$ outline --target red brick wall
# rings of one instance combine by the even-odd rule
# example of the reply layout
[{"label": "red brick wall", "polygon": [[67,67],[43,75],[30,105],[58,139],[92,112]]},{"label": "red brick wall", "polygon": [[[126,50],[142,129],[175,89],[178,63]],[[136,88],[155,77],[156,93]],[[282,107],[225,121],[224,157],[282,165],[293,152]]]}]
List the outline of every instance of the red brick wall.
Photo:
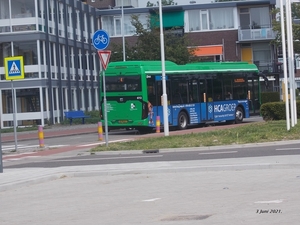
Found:
[{"label": "red brick wall", "polygon": [[222,31],[204,32],[190,33],[189,32],[188,37],[191,41],[191,45],[197,46],[214,45],[222,45],[224,41],[224,56],[226,61],[239,61],[241,60],[239,44],[235,44],[238,39],[238,32],[239,31],[235,30],[233,31]]},{"label": "red brick wall", "polygon": [[[240,49],[239,44],[235,44],[238,39],[238,31],[234,30],[232,31],[221,31],[207,32],[203,32],[191,33],[187,34],[187,38],[189,39],[190,43],[191,46],[195,46],[216,45],[222,45],[224,39],[224,52],[225,60],[228,61],[239,61],[241,60]],[[134,45],[136,41],[137,37],[125,37],[126,42],[130,45]],[[118,38],[112,38],[110,39],[111,43],[122,44],[122,38],[120,37]]]}]

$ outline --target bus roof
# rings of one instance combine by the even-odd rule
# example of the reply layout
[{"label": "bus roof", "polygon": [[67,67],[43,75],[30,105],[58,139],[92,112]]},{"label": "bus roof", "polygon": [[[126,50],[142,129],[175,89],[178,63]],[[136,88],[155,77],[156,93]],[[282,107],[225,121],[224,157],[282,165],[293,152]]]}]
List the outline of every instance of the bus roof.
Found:
[{"label": "bus roof", "polygon": [[[181,74],[204,73],[220,73],[224,72],[228,73],[233,72],[249,72],[258,73],[259,71],[255,64],[250,64],[247,62],[202,62],[190,63],[183,65],[177,65],[176,63],[169,61],[165,61],[165,74]],[[161,74],[162,72],[161,61],[123,61],[119,62],[113,62],[109,63],[107,70],[110,72],[115,69],[134,68],[138,68],[144,70],[146,74],[153,75]]]}]

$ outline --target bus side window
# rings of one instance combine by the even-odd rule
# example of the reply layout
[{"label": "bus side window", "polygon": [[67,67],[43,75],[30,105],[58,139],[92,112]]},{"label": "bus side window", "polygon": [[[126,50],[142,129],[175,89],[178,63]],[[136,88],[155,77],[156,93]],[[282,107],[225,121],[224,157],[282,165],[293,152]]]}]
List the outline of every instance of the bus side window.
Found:
[{"label": "bus side window", "polygon": [[172,100],[173,104],[182,104],[183,101],[182,100],[181,94],[178,92],[177,92],[173,95]]}]

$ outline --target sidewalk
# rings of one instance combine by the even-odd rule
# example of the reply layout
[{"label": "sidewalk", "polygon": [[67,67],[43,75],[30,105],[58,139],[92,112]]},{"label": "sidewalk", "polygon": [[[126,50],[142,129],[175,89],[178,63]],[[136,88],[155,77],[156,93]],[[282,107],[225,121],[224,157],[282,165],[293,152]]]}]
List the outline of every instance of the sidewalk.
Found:
[{"label": "sidewalk", "polygon": [[176,223],[193,225],[200,224],[244,224],[248,225],[257,224],[261,225],[270,224],[275,225],[288,224],[295,225],[299,223],[299,202],[300,198],[298,193],[300,178],[299,179],[300,156],[274,156],[266,157],[174,162],[161,162],[83,166],[48,168],[7,169],[0,177],[0,196],[2,207],[0,214],[0,222],[4,225],[20,225],[56,224],[73,225],[92,225],[101,223],[109,225],[118,224],[150,224],[159,225],[176,221]]},{"label": "sidewalk", "polygon": [[[76,125],[55,125],[48,128],[47,127],[43,129],[44,134],[44,138],[59,137],[64,136],[68,136],[82,134],[93,133],[97,133],[98,131],[98,125],[96,124],[80,124]],[[38,137],[38,130],[35,131],[17,132],[17,139],[20,140],[26,140],[37,139]],[[1,133],[1,141],[2,143],[9,142],[13,142],[14,140],[14,132],[10,133]]]}]

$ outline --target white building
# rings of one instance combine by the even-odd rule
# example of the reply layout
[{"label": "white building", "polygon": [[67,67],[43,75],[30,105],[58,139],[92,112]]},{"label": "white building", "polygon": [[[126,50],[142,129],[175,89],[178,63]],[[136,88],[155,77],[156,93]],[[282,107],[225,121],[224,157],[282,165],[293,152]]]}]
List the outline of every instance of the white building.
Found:
[{"label": "white building", "polygon": [[[90,41],[94,32],[99,26],[95,8],[76,0],[67,0],[63,1],[55,0],[0,0],[0,97],[1,101],[0,108],[0,124],[1,128],[13,126],[13,109],[12,104],[16,102],[16,117],[18,126],[51,124],[60,123],[64,116],[64,111],[75,110],[91,111],[99,109],[98,85],[99,59]],[[25,78],[21,80],[9,81],[5,80],[4,58],[13,56],[24,56]],[[12,88],[15,92],[16,100],[12,99]]]}]

